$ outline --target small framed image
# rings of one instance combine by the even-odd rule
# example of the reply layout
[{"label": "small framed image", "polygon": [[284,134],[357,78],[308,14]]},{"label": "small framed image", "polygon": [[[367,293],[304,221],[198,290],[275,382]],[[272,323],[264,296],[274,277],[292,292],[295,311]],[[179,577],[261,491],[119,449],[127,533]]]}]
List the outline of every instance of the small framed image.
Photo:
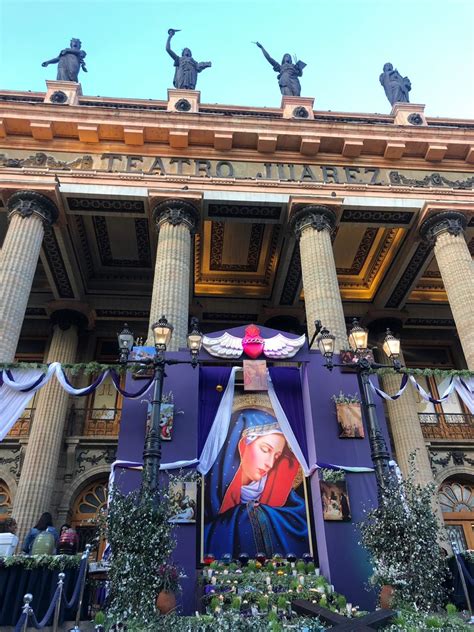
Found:
[{"label": "small framed image", "polygon": [[178,510],[175,516],[169,520],[170,522],[177,523],[196,523],[197,505],[197,482],[174,482],[170,484],[169,491],[174,497],[178,506]]},{"label": "small framed image", "polygon": [[320,485],[324,521],[351,521],[351,516],[349,498],[345,479],[333,482],[321,480]]},{"label": "small framed image", "polygon": [[268,391],[267,364],[265,360],[243,360],[244,391]]}]

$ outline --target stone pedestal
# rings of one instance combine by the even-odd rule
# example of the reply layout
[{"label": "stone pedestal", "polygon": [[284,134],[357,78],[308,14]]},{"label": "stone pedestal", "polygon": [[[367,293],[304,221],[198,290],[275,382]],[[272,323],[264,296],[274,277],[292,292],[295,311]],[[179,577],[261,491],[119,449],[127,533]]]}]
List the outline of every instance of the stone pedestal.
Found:
[{"label": "stone pedestal", "polygon": [[474,264],[464,236],[467,220],[463,213],[448,211],[433,214],[421,225],[421,234],[434,245],[434,253],[436,258],[465,357],[468,368],[474,372]]},{"label": "stone pedestal", "polygon": [[46,80],[47,89],[44,101],[46,103],[50,103],[66,105],[79,105],[79,97],[82,96],[82,87],[80,83],[69,81]]},{"label": "stone pedestal", "polygon": [[336,217],[333,211],[324,206],[310,205],[298,208],[291,218],[290,222],[300,243],[300,253],[307,324],[309,339],[313,337],[315,320],[319,320],[336,337],[335,344],[336,354],[342,348],[348,348],[346,328],[341,298],[339,289],[331,240],[331,233],[335,226]]},{"label": "stone pedestal", "polygon": [[314,105],[314,98],[310,97],[292,96],[282,96],[281,108],[283,112],[282,115],[284,119],[291,119],[295,118],[300,119],[306,119],[310,120],[314,119],[314,113],[313,109]]},{"label": "stone pedestal", "polygon": [[53,202],[45,196],[33,191],[21,191],[12,195],[8,202],[10,224],[0,254],[0,362],[13,362],[35,273],[44,233],[44,223],[53,223],[57,217],[57,210]]},{"label": "stone pedestal", "polygon": [[[40,390],[38,397],[34,420],[31,429],[29,439],[13,509],[13,517],[18,521],[18,534],[21,542],[26,533],[37,521],[42,513],[50,510],[56,478],[57,468],[63,442],[63,438],[69,396],[54,376],[49,383]],[[76,358],[78,335],[78,325],[66,322],[63,313],[58,325],[55,325],[46,363],[57,361],[63,363],[73,363]]]},{"label": "stone pedestal", "polygon": [[425,105],[401,102],[399,103],[395,103],[392,108],[391,115],[394,116],[394,125],[420,126],[428,126],[424,112]]},{"label": "stone pedestal", "polygon": [[200,98],[200,91],[194,90],[172,89],[168,89],[168,99],[167,110],[170,112],[184,112],[195,113],[199,112]]},{"label": "stone pedestal", "polygon": [[[154,218],[159,234],[150,313],[150,328],[163,314],[174,327],[169,350],[174,351],[186,346],[186,338],[188,326],[190,276],[191,272],[191,256],[192,236],[198,224],[198,211],[192,204],[183,200],[171,200],[159,203],[154,210]],[[147,344],[153,345],[153,337],[149,328]]]}]

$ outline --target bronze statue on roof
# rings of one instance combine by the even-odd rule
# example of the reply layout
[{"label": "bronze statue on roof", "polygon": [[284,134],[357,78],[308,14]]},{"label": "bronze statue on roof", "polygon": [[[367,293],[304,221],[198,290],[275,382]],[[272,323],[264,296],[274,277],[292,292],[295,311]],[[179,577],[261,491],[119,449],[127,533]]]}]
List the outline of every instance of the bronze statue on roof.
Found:
[{"label": "bronze statue on roof", "polygon": [[88,72],[84,60],[86,56],[86,52],[81,49],[81,41],[74,37],[70,42],[70,47],[62,50],[57,57],[42,63],[42,67],[46,67],[50,64],[58,64],[58,68],[56,80],[61,81],[67,81],[78,82],[78,76],[81,67],[84,72]]},{"label": "bronze statue on roof", "polygon": [[265,48],[258,42],[254,42],[261,50],[265,58],[272,66],[274,71],[279,73],[277,77],[280,89],[282,95],[295,96],[300,96],[301,90],[301,86],[298,78],[302,76],[303,70],[306,65],[304,62],[296,60],[293,62],[291,55],[287,53],[283,55],[281,63],[279,63],[269,55]]},{"label": "bronze statue on roof", "polygon": [[176,68],[173,83],[174,87],[178,89],[185,89],[194,90],[196,86],[198,73],[207,68],[212,66],[212,62],[196,62],[193,58],[190,48],[184,48],[180,57],[171,48],[170,44],[172,37],[180,30],[172,29],[168,29],[168,37],[166,45],[166,50],[173,60]]}]

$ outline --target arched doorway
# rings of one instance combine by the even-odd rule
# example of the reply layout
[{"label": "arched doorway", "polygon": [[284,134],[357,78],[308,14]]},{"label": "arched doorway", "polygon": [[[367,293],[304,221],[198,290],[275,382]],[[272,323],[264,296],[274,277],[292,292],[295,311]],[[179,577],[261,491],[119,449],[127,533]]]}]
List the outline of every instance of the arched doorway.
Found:
[{"label": "arched doorway", "polygon": [[0,522],[6,519],[11,515],[12,509],[12,503],[11,494],[9,488],[5,482],[0,479]]},{"label": "arched doorway", "polygon": [[444,481],[439,490],[439,501],[448,535],[452,543],[456,546],[459,551],[463,551],[467,549],[474,549],[474,480],[469,477],[451,477]]},{"label": "arched doorway", "polygon": [[[79,550],[83,551],[87,543],[92,543],[96,541],[97,533],[97,527],[99,515],[106,508],[107,504],[108,482],[107,478],[101,478],[88,483],[79,493],[76,498],[73,505],[71,523],[78,533],[79,537]],[[102,539],[91,557],[100,560],[105,546],[105,541]]]}]

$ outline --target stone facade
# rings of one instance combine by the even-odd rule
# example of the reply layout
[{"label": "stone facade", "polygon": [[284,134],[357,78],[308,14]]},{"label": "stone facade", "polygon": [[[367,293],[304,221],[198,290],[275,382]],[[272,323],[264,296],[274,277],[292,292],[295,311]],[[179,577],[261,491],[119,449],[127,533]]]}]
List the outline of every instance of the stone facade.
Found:
[{"label": "stone facade", "polygon": [[[334,333],[338,350],[347,347],[346,325],[356,316],[364,323],[395,318],[400,324],[406,362],[412,366],[474,367],[474,276],[471,263],[474,249],[474,131],[464,122],[423,117],[423,125],[412,126],[410,105],[389,115],[314,113],[309,100],[294,98],[290,106],[258,109],[202,104],[196,93],[172,91],[169,101],[124,101],[83,96],[79,86],[74,95],[75,108],[45,103],[47,93],[4,94],[0,112],[0,170],[4,176],[0,210],[0,360],[84,362],[116,359],[116,334],[127,320],[136,335],[151,341],[149,326],[164,314],[174,327],[170,352],[184,346],[190,316],[199,316],[204,332],[254,322],[312,336],[316,319]],[[116,451],[119,416],[119,402],[104,392],[101,406],[111,413],[108,421],[94,411],[94,399],[79,403],[66,396],[57,385],[50,385],[34,401],[31,421],[23,419],[0,445],[0,478],[9,489],[15,513],[24,531],[45,510],[51,510],[57,521],[69,520],[78,494],[92,481],[106,481]],[[421,456],[419,481],[442,483],[446,478],[474,476],[470,453],[474,432],[473,417],[457,403],[449,413],[437,404],[426,424],[413,393],[387,406],[395,454],[405,472],[410,451],[417,447]],[[82,329],[51,329],[49,318],[60,302],[62,310],[86,303],[92,316]],[[180,97],[192,102],[192,110],[184,113],[174,108]],[[386,391],[398,390],[398,376],[382,379]],[[48,128],[49,140],[40,148],[38,129]],[[306,108],[308,118],[296,117],[297,108]],[[49,95],[56,82],[48,82]]]}]

